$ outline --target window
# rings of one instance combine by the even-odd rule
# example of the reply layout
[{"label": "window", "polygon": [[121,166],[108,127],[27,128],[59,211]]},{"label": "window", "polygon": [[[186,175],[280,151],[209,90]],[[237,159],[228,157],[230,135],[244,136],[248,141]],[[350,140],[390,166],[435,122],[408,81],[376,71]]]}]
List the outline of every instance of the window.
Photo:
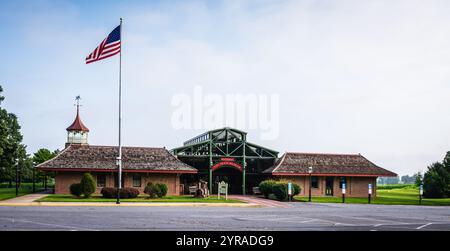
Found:
[{"label": "window", "polygon": [[318,177],[316,176],[312,176],[311,179],[311,187],[314,188],[318,188],[319,186]]},{"label": "window", "polygon": [[346,187],[348,187],[346,177],[341,177],[340,180],[339,188],[342,189],[343,185],[344,182],[346,185]]},{"label": "window", "polygon": [[133,187],[141,187],[141,176],[139,175],[133,175]]},{"label": "window", "polygon": [[104,174],[97,174],[97,187],[106,187],[106,175]]}]

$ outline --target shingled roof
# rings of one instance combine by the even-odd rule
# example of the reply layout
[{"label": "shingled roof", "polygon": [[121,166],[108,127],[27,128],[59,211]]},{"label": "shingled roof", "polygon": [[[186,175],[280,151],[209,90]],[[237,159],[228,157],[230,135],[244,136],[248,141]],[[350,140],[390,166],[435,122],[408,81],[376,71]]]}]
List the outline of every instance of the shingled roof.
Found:
[{"label": "shingled roof", "polygon": [[76,117],[73,123],[67,128],[65,129],[68,131],[78,131],[89,132],[89,129],[85,126],[81,120],[79,113],[79,106],[77,106],[77,112]]},{"label": "shingled roof", "polygon": [[312,153],[299,153],[287,152],[279,159],[276,162],[271,168],[265,170],[264,173],[270,173],[274,175],[308,175],[308,168],[313,166],[313,175],[346,176],[372,176],[376,177],[381,176],[398,176],[396,174],[380,167],[371,162],[360,154],[334,154]]},{"label": "shingled roof", "polygon": [[[41,170],[54,171],[112,171],[117,170],[116,159],[118,155],[118,146],[74,145],[70,145],[66,148],[54,158],[38,165],[37,168]],[[122,147],[122,167],[124,171],[138,172],[185,173],[197,173],[196,169],[182,162],[170,153],[164,148],[136,147]]]}]

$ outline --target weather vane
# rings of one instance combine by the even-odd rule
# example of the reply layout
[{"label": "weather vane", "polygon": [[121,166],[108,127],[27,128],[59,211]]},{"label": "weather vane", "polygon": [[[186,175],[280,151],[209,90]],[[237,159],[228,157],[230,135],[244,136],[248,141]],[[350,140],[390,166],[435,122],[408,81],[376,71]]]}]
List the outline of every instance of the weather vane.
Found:
[{"label": "weather vane", "polygon": [[77,95],[75,99],[77,103],[76,106],[79,107],[80,106],[79,103],[80,99],[81,101],[81,96],[79,95]]}]

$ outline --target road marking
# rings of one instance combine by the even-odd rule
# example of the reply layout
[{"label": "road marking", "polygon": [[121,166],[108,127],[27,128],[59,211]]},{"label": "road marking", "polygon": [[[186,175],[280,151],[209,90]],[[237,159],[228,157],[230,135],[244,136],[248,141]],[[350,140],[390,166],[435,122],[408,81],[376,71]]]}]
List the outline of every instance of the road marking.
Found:
[{"label": "road marking", "polygon": [[5,220],[9,220],[13,223],[20,222],[24,223],[28,223],[40,225],[55,227],[63,228],[67,228],[73,230],[79,229],[83,230],[92,231],[99,231],[97,230],[88,228],[80,227],[75,227],[71,226],[63,225],[48,223],[37,222],[28,220],[19,220],[12,218],[0,218],[0,219]]},{"label": "road marking", "polygon": [[432,224],[433,223],[428,223],[426,224],[425,224],[416,228],[418,230],[423,228]]},{"label": "road marking", "polygon": [[[353,219],[366,220],[372,221],[385,222],[390,222],[396,224],[409,224],[409,223],[397,221],[390,220],[386,220],[373,218],[362,217],[348,216],[344,216],[338,215],[337,217]],[[381,224],[376,224],[379,225],[383,225]]]}]

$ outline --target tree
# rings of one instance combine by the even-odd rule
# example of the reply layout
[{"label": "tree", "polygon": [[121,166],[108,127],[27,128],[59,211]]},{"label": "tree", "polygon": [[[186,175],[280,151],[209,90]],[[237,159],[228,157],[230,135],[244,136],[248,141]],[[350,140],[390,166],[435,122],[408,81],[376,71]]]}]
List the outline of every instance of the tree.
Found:
[{"label": "tree", "polygon": [[418,187],[422,184],[423,180],[422,174],[419,171],[418,173],[414,175],[415,179],[414,184],[416,184],[414,185]]},{"label": "tree", "polygon": [[450,152],[449,150],[446,154],[442,163],[447,172],[450,173]]},{"label": "tree", "polygon": [[401,177],[401,180],[403,184],[413,184],[415,182],[416,178],[416,174],[415,174],[411,176],[407,175],[405,175]]},{"label": "tree", "polygon": [[56,153],[44,148],[40,148],[33,156],[33,159],[36,164],[40,164],[55,157],[56,155]]},{"label": "tree", "polygon": [[[56,150],[52,152],[49,150],[45,148],[42,148],[33,154],[33,160],[35,163],[36,164],[40,164],[55,157],[59,152],[59,150]],[[54,178],[54,173],[47,173],[40,171],[39,170],[36,174],[36,177],[38,181],[46,182],[46,177],[47,175]]]},{"label": "tree", "polygon": [[[26,146],[21,143],[23,138],[22,134],[20,132],[21,127],[18,122],[16,115],[12,113],[8,113],[6,109],[0,107],[0,181],[8,180],[11,187],[12,182],[15,178],[15,173],[16,165],[25,159],[26,159]],[[5,98],[1,93],[3,92],[3,88],[0,85],[0,106]]]},{"label": "tree", "polygon": [[90,197],[91,194],[95,192],[96,188],[96,184],[94,179],[92,175],[89,173],[84,173],[80,183],[82,192],[86,198]]},{"label": "tree", "polygon": [[424,196],[428,198],[444,198],[450,196],[450,174],[442,163],[436,162],[429,166],[427,171],[424,176],[423,183],[424,181]]},{"label": "tree", "polygon": [[3,91],[3,89],[1,85],[0,85],[0,104],[1,106],[1,102],[5,99],[5,97],[1,95],[1,94]]},{"label": "tree", "polygon": [[394,184],[398,184],[399,182],[399,178],[397,177],[379,177],[377,180],[377,184],[384,185]]}]

